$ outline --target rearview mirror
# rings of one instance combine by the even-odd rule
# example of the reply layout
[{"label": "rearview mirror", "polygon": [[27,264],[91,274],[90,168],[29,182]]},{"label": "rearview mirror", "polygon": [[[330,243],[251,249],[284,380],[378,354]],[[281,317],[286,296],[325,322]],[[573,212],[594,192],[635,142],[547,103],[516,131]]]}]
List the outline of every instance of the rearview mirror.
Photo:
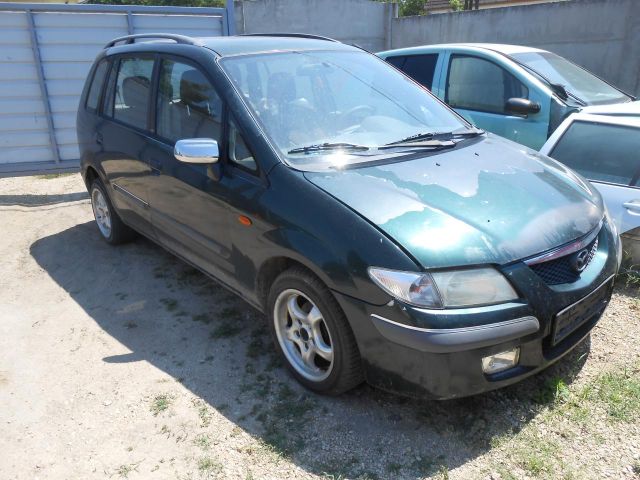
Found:
[{"label": "rearview mirror", "polygon": [[219,149],[217,141],[209,138],[196,138],[192,139],[185,139],[177,141],[174,148],[174,155],[176,159],[184,163],[197,164],[212,164],[218,162],[219,158]]},{"label": "rearview mirror", "polygon": [[537,103],[525,98],[511,98],[507,100],[505,105],[505,109],[508,113],[512,113],[518,115],[522,115],[526,116],[529,114],[538,113],[540,110],[540,105]]}]

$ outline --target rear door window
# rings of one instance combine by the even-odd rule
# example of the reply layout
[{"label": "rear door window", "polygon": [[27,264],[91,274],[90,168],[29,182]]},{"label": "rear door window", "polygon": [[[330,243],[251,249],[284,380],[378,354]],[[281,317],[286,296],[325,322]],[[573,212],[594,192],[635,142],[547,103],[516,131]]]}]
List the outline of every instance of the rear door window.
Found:
[{"label": "rear door window", "polygon": [[445,101],[453,108],[500,114],[507,114],[505,107],[508,99],[513,98],[528,98],[528,88],[514,76],[503,68],[491,61],[477,57],[462,55],[452,55],[449,67],[445,97]]},{"label": "rear door window", "polygon": [[423,55],[417,55],[388,57],[386,60],[390,63],[398,68],[424,86],[431,90],[435,71],[438,58],[438,54],[425,54]]},{"label": "rear door window", "polygon": [[88,94],[86,104],[87,109],[95,112],[97,109],[100,97],[105,80],[109,65],[108,59],[103,59],[96,68]]},{"label": "rear door window", "polygon": [[154,63],[153,58],[126,57],[120,59],[113,88],[108,89],[110,98],[106,102],[105,114],[128,125],[147,130],[147,120],[151,88],[151,81]]},{"label": "rear door window", "polygon": [[637,154],[640,150],[640,131],[636,128],[579,121],[574,121],[551,151],[550,156],[578,172],[588,179],[627,186],[636,181],[640,170],[640,158]]}]

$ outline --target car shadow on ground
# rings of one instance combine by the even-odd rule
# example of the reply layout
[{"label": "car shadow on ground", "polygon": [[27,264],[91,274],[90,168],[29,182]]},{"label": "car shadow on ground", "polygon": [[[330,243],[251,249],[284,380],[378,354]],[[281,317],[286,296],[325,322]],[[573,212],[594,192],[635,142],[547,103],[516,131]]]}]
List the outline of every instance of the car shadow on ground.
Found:
[{"label": "car shadow on ground", "polygon": [[33,207],[47,206],[88,199],[90,195],[85,191],[77,192],[61,194],[53,194],[49,195],[43,194],[27,194],[5,195],[0,195],[0,206],[10,206]]},{"label": "car shadow on ground", "polygon": [[112,247],[102,242],[92,221],[35,241],[30,252],[37,262],[97,323],[102,329],[129,349],[132,353],[104,358],[103,362],[118,363],[145,360],[175,378],[206,403],[262,442],[270,450],[286,456],[299,467],[313,474],[368,478],[420,478],[460,466],[490,450],[493,439],[514,434],[524,427],[552,399],[558,382],[571,383],[586,360],[590,345],[587,340],[555,366],[515,386],[466,399],[441,402],[407,399],[375,390],[365,385],[339,397],[321,397],[303,389],[286,373],[276,356],[267,330],[264,316],[205,276],[149,241],[142,238],[128,245]]}]

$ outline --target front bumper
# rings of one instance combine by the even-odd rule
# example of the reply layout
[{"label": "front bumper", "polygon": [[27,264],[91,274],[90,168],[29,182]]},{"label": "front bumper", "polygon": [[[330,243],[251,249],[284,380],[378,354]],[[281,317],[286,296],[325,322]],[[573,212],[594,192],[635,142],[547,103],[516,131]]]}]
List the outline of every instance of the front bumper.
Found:
[{"label": "front bumper", "polygon": [[[501,269],[522,296],[521,301],[498,305],[460,309],[436,310],[420,309],[394,301],[382,306],[371,305],[340,294],[336,296],[352,326],[362,357],[367,381],[375,387],[413,397],[443,399],[467,396],[499,388],[517,382],[547,367],[569,352],[585,338],[601,317],[612,293],[614,276],[618,267],[617,242],[608,228],[603,228],[600,237],[600,247],[594,259],[578,281],[571,284],[548,286],[521,261]],[[515,348],[520,348],[519,362],[515,367],[495,374],[485,374],[482,369],[482,358]]]}]

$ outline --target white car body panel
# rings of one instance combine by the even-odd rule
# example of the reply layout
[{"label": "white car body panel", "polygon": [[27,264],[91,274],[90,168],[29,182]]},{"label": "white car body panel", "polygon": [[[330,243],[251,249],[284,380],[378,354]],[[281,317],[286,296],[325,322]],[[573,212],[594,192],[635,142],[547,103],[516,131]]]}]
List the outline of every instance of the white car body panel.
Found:
[{"label": "white car body panel", "polygon": [[[640,265],[640,186],[625,186],[589,179],[602,195],[611,217],[623,239],[624,251],[630,256],[629,263],[636,266]],[[554,148],[567,130],[574,122],[578,121],[627,127],[637,129],[637,135],[640,136],[640,101],[616,105],[586,107],[580,112],[571,115],[561,124],[542,147],[540,153],[551,156]],[[638,156],[638,167],[640,170],[640,150]],[[604,137],[603,142],[608,141]]]}]

